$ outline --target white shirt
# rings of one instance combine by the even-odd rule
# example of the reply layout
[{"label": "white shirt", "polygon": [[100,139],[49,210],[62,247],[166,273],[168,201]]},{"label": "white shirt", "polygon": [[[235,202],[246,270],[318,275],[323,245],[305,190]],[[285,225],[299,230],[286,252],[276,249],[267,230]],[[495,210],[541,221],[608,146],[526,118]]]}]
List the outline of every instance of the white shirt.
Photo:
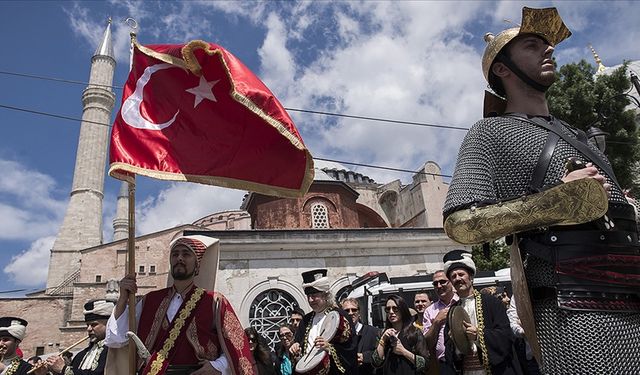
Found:
[{"label": "white shirt", "polygon": [[[129,340],[125,335],[128,330],[128,305],[117,320],[112,313],[107,323],[106,330],[105,345],[109,347],[120,348],[128,344]],[[182,305],[183,299],[180,293],[175,293],[168,307],[166,315],[169,322],[172,322]],[[213,367],[224,375],[232,375],[230,367],[224,353],[223,353],[215,360],[210,362]],[[138,323],[140,319],[142,308],[142,299],[137,304],[135,309],[136,315],[136,322]]]}]

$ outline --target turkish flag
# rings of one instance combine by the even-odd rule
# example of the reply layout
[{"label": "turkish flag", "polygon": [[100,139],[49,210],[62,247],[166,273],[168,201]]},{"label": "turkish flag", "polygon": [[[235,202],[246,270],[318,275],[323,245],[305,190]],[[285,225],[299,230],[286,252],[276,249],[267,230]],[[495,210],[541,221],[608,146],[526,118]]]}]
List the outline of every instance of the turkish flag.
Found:
[{"label": "turkish flag", "polygon": [[189,181],[253,191],[264,194],[291,197],[304,195],[313,180],[313,160],[293,122],[281,104],[264,84],[238,59],[220,46],[195,40],[185,45],[134,45],[131,71],[123,91],[122,105],[113,125],[110,147],[110,175],[119,179],[133,181],[133,175],[138,174],[165,180]]}]

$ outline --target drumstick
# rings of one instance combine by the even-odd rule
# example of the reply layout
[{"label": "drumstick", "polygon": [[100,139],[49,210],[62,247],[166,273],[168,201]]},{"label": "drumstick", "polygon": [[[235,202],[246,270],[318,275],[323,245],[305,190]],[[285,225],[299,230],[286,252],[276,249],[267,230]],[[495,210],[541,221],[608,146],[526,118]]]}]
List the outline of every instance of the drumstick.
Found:
[{"label": "drumstick", "polygon": [[[310,350],[305,357],[303,361],[306,361],[308,357],[311,353],[311,350]],[[323,333],[324,335],[325,330],[324,328],[319,335],[319,337],[322,337]]]},{"label": "drumstick", "polygon": [[[90,338],[89,336],[85,336],[85,337],[81,339],[64,349],[56,355],[60,356],[74,348],[76,346]],[[45,360],[40,362],[25,374],[27,374],[27,375],[31,374],[46,364]]]}]

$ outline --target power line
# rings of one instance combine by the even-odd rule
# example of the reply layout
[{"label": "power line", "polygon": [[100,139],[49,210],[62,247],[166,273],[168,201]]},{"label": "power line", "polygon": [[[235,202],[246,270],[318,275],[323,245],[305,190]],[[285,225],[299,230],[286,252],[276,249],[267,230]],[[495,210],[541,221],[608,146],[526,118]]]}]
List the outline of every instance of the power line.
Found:
[{"label": "power line", "polygon": [[[356,119],[372,121],[398,124],[416,126],[431,127],[444,129],[468,131],[470,128],[420,122],[399,120],[379,118],[370,116],[365,116],[345,114],[330,112],[285,107],[287,111],[336,117]],[[12,72],[0,70],[0,74],[51,81],[64,83],[68,83],[82,85],[88,85],[118,89],[122,89],[122,86],[94,84],[87,82],[49,77],[37,75]]]},{"label": "power line", "polygon": [[470,128],[452,126],[446,125],[441,125],[418,122],[387,119],[364,116],[341,114],[328,112],[309,110],[293,108],[285,108],[286,110],[291,111],[305,113],[317,114],[329,116],[340,117],[365,120],[384,122],[407,125],[430,127],[440,128],[442,129],[461,130],[468,131]]},{"label": "power line", "polygon": [[[85,122],[108,127],[112,127],[111,124],[76,118],[68,116],[60,115],[18,107],[0,104],[0,108],[1,108],[34,114],[50,117],[67,120],[81,122]],[[339,163],[343,164],[360,166],[379,169],[418,174],[422,174],[446,177],[452,177],[449,175],[437,174],[420,171],[418,172],[406,169],[397,168],[367,164],[336,160],[319,158],[314,158],[314,159]]]},{"label": "power line", "polygon": [[29,78],[44,80],[52,81],[56,82],[67,83],[82,85],[88,85],[104,87],[112,88],[117,89],[121,89],[124,87],[111,85],[106,85],[91,83],[81,81],[64,79],[36,75],[20,73],[4,71],[0,70],[0,74]]},{"label": "power line", "polygon": [[318,160],[338,163],[343,164],[359,166],[364,167],[374,168],[387,170],[400,172],[404,172],[416,174],[421,174],[451,178],[451,175],[446,175],[442,174],[432,173],[421,171],[416,172],[416,171],[391,167],[381,166],[359,163],[351,162],[347,162],[338,160],[328,159],[324,158],[314,157],[314,160]]}]

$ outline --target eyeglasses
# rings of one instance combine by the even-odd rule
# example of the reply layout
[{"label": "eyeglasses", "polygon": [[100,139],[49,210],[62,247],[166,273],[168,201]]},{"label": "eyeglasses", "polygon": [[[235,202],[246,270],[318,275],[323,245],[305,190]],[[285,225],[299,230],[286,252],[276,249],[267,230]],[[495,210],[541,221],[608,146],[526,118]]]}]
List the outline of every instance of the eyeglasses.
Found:
[{"label": "eyeglasses", "polygon": [[434,280],[432,284],[435,288],[436,287],[439,285],[446,285],[448,282],[448,280],[436,280],[435,281]]},{"label": "eyeglasses", "polygon": [[385,312],[389,313],[390,312],[397,313],[399,310],[397,306],[386,306],[385,308]]},{"label": "eyeglasses", "polygon": [[288,332],[284,333],[278,333],[278,337],[283,338],[289,338],[293,337],[293,334],[291,332]]},{"label": "eyeglasses", "polygon": [[348,313],[354,312],[358,312],[360,310],[357,308],[345,308],[344,311]]}]

